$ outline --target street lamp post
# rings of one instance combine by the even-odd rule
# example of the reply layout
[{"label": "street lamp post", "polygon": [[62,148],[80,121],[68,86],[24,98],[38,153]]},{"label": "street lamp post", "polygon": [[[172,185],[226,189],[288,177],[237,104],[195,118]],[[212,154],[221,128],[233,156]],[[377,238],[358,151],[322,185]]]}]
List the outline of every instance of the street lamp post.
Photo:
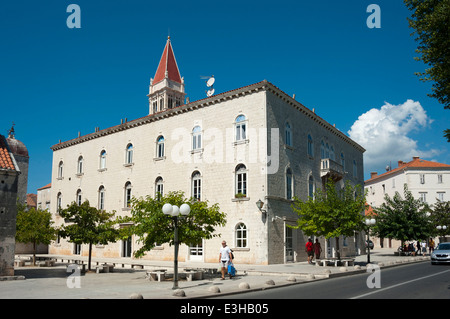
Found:
[{"label": "street lamp post", "polygon": [[365,223],[368,227],[367,238],[367,247],[368,251],[367,256],[367,263],[370,263],[370,233],[370,226],[375,225],[376,221],[374,218],[370,218],[372,219],[367,219],[366,218]]},{"label": "street lamp post", "polygon": [[[179,245],[178,238],[178,217],[184,217],[188,215],[190,211],[190,206],[187,204],[183,204],[179,207],[175,205],[167,204],[163,204],[162,210],[164,214],[172,217],[174,221],[174,270],[173,289],[178,289],[178,249]],[[181,214],[181,216],[178,215]]]},{"label": "street lamp post", "polygon": [[[445,235],[445,231],[447,228],[448,227],[444,225],[444,226],[439,225],[437,226],[436,227],[436,228],[439,232],[440,233],[442,234],[444,238],[443,241],[446,242]],[[443,230],[442,232],[440,231]]]}]

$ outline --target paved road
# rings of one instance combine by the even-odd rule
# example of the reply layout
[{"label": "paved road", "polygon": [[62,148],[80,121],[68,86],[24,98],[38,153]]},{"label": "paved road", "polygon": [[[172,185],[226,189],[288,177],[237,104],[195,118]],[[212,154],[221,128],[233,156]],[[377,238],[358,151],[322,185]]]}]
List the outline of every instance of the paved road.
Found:
[{"label": "paved road", "polygon": [[379,273],[379,278],[380,288],[368,288],[367,283],[370,275],[370,281],[374,286],[376,282],[375,273],[366,273],[330,279],[322,281],[316,281],[299,285],[278,288],[229,296],[226,298],[247,299],[350,299],[370,298],[385,299],[450,299],[450,266],[445,265],[439,266],[433,266],[428,262],[422,262],[393,268],[382,269]]}]

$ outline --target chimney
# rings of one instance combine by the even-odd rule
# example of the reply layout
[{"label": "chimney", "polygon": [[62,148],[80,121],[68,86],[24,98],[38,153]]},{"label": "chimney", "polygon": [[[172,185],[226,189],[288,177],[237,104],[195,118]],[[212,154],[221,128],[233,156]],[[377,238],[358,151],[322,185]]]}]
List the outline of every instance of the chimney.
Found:
[{"label": "chimney", "polygon": [[419,160],[420,157],[418,156],[413,156],[413,160]]},{"label": "chimney", "polygon": [[404,162],[401,160],[399,160],[398,163],[398,167],[400,167],[404,165]]},{"label": "chimney", "polygon": [[370,176],[371,179],[377,176],[378,175],[377,172],[372,172],[371,171]]}]

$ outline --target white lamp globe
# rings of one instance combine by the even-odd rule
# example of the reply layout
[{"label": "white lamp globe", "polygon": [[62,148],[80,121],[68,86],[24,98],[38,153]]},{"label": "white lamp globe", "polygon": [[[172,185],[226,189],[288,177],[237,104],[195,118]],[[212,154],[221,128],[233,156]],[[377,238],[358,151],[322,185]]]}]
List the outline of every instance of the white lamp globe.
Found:
[{"label": "white lamp globe", "polygon": [[373,225],[377,222],[376,221],[373,217],[371,220],[370,218],[370,224]]},{"label": "white lamp globe", "polygon": [[190,206],[187,204],[185,203],[180,206],[180,211],[181,215],[186,216],[190,213]]},{"label": "white lamp globe", "polygon": [[165,215],[172,215],[173,208],[172,205],[167,203],[163,205],[162,210]]},{"label": "white lamp globe", "polygon": [[179,215],[180,211],[178,206],[174,205],[172,207],[173,211],[172,209],[172,216],[176,217],[177,216]]}]

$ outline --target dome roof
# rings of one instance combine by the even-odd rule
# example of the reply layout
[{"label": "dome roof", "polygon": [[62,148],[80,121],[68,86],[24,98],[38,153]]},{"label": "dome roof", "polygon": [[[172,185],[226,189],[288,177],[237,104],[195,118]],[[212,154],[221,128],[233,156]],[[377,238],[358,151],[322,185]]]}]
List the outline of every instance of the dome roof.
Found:
[{"label": "dome roof", "polygon": [[8,138],[6,139],[10,152],[16,155],[20,156],[29,157],[28,151],[24,143],[23,143],[15,138],[15,132],[14,127],[14,123],[9,131]]},{"label": "dome roof", "polygon": [[13,137],[9,137],[6,139],[10,150],[14,155],[24,156],[25,157],[29,157],[28,151],[24,143],[18,140]]}]

